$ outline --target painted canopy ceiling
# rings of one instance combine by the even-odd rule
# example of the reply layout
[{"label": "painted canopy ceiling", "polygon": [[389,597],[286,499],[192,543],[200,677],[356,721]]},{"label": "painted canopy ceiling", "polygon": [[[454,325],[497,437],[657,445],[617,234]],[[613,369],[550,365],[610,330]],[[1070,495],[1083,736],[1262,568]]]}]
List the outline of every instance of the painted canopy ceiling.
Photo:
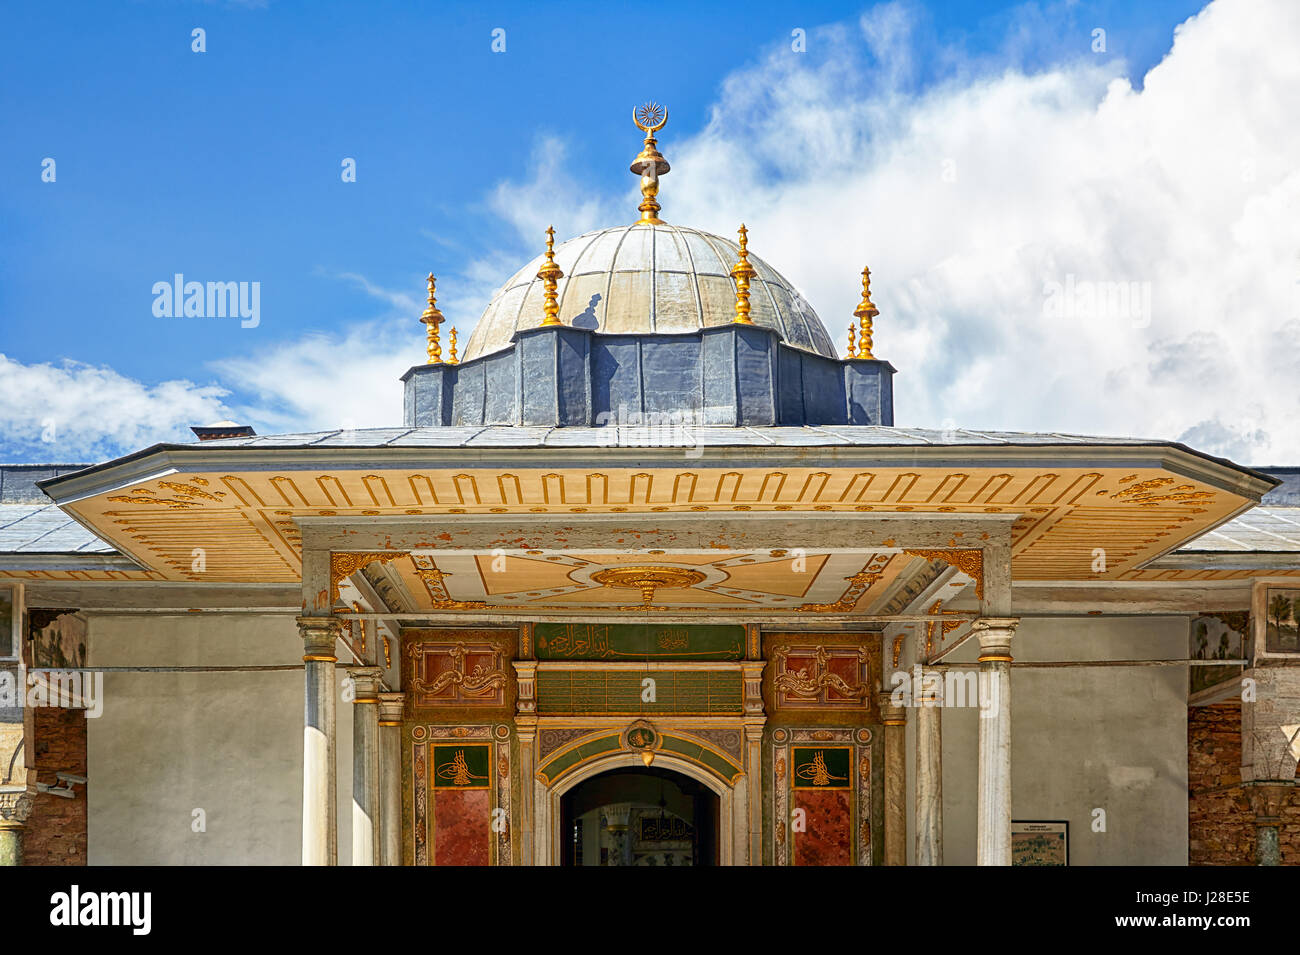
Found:
[{"label": "painted canopy ceiling", "polygon": [[889,552],[854,554],[775,550],[764,552],[601,554],[527,552],[521,555],[450,553],[402,555],[368,564],[371,578],[378,569],[400,589],[399,604],[417,610],[483,609],[557,612],[658,610],[712,612],[793,611],[803,613],[844,613],[875,606],[907,565],[924,562],[924,558]]}]

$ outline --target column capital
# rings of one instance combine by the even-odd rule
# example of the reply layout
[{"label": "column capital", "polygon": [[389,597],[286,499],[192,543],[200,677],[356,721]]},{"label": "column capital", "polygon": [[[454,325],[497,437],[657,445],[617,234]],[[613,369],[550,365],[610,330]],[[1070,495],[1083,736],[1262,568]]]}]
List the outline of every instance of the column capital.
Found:
[{"label": "column capital", "polygon": [[743,711],[746,717],[760,717],[766,715],[762,696],[762,679],[766,661],[758,660],[741,661],[743,692]]},{"label": "column capital", "polygon": [[341,634],[341,621],[335,616],[297,616],[296,620],[304,645],[304,662],[336,662],[335,645]]},{"label": "column capital", "polygon": [[1258,780],[1245,782],[1243,786],[1250,801],[1257,825],[1279,825],[1284,808],[1292,801],[1292,795],[1296,788],[1294,780]]},{"label": "column capital", "polygon": [[535,684],[538,662],[534,660],[514,660],[512,665],[516,672],[516,717],[533,716],[536,712]]},{"label": "column capital", "polygon": [[379,693],[382,686],[384,670],[378,667],[370,666],[350,666],[345,669],[354,682],[355,692],[354,703],[364,703],[375,704],[379,702]]},{"label": "column capital", "polygon": [[974,620],[971,626],[972,632],[978,639],[980,647],[979,662],[1011,662],[1011,644],[1019,622],[1019,618],[984,617]]},{"label": "column capital", "polygon": [[892,701],[892,691],[882,691],[877,694],[878,704],[884,726],[901,726],[907,723],[907,710],[905,706],[895,705]]},{"label": "column capital", "polygon": [[31,794],[25,790],[0,791],[0,829],[19,829],[24,828],[33,806],[33,800]]},{"label": "column capital", "polygon": [[538,719],[534,714],[524,714],[515,716],[515,735],[521,744],[530,744],[535,741],[537,735]]},{"label": "column capital", "polygon": [[403,715],[405,694],[401,692],[393,692],[385,691],[377,693],[379,700],[379,720],[381,726],[401,726]]}]

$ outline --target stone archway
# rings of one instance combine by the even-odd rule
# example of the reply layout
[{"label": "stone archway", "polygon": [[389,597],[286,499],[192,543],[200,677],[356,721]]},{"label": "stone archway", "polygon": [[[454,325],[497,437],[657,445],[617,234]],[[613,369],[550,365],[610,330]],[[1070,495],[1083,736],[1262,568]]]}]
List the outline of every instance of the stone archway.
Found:
[{"label": "stone archway", "polygon": [[[562,857],[562,801],[565,794],[581,783],[614,768],[641,768],[645,765],[640,753],[624,751],[590,760],[558,778],[548,786],[536,780],[535,865],[558,865]],[[737,856],[737,846],[743,854],[747,833],[748,784],[745,776],[738,777],[734,786],[700,764],[672,754],[656,752],[653,765],[676,772],[700,783],[715,794],[718,800],[718,863],[723,866],[744,863]]]},{"label": "stone archway", "polygon": [[610,769],[579,782],[562,795],[561,866],[625,866],[706,867],[718,864],[719,797],[712,789],[683,774],[659,765]]}]

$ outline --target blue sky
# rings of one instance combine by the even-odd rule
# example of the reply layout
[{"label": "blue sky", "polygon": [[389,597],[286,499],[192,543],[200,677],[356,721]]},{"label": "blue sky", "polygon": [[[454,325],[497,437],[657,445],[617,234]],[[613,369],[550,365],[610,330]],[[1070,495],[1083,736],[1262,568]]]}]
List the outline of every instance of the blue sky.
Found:
[{"label": "blue sky", "polygon": [[[325,404],[351,367],[368,368],[355,343],[409,335],[409,365],[421,360],[419,313],[425,271],[439,275],[440,302],[465,339],[490,290],[541,249],[541,237],[525,238],[531,200],[565,237],[592,226],[583,216],[626,204],[636,184],[626,167],[640,145],[628,118],[632,105],[654,97],[672,111],[660,143],[674,165],[718,131],[755,128],[728,108],[736,83],[789,51],[791,29],[808,30],[808,49],[793,69],[812,77],[839,76],[841,94],[918,109],[935,96],[982,90],[1004,76],[1088,75],[1095,110],[1111,77],[1127,77],[1140,98],[1146,73],[1169,53],[1175,28],[1202,7],[1191,2],[828,4],[567,4],[269,3],[47,3],[8,8],[0,41],[0,177],[0,346],[10,378],[0,460],[80,459],[130,451],[132,442],[186,439],[182,421],[159,410],[142,415],[142,402],[230,412],[266,431],[319,424],[301,394],[276,393],[277,361],[286,375],[312,371]],[[261,324],[248,330],[231,320],[170,320],[153,316],[151,286],[179,272],[194,280],[261,282]],[[42,383],[105,396],[99,414],[143,416],[139,429],[60,422],[63,438],[40,441],[41,406],[30,391]],[[358,425],[399,423],[399,385],[390,379],[377,386],[390,404],[342,413]],[[804,167],[778,160],[762,171],[765,190],[797,185]],[[886,24],[906,20],[897,59],[863,23]],[[356,159],[357,182],[341,182],[340,162]],[[206,53],[191,52],[191,29],[206,30]],[[919,424],[940,424],[940,409],[918,407]],[[492,29],[506,30],[506,53],[491,52]],[[673,222],[674,180],[667,178],[661,195]],[[56,160],[57,181],[41,182],[44,158]],[[1097,27],[1106,30],[1106,52],[1089,49]],[[960,423],[1025,426],[1027,419]],[[795,283],[817,288],[815,268]]]}]

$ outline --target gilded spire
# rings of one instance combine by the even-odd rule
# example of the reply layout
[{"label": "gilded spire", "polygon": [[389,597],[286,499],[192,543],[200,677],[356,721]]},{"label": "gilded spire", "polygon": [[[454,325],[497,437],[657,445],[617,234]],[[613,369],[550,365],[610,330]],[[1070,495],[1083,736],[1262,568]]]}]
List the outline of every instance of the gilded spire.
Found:
[{"label": "gilded spire", "polygon": [[851,322],[848,328],[848,341],[847,358],[857,358],[857,350],[855,338],[855,327]]},{"label": "gilded spire", "polygon": [[641,176],[642,201],[638,208],[642,215],[636,224],[656,225],[664,223],[658,216],[661,207],[656,199],[659,187],[658,177],[670,171],[670,165],[659,152],[654,134],[667,123],[667,108],[651,102],[633,110],[634,125],[646,133],[643,148],[629,168],[632,172]]},{"label": "gilded spire", "polygon": [[457,330],[453,326],[450,331],[450,356],[447,363],[454,364],[458,364],[457,349]]},{"label": "gilded spire", "polygon": [[863,289],[861,301],[853,313],[860,321],[860,352],[857,357],[864,359],[874,359],[872,352],[872,320],[880,313],[870,298],[870,268],[864,267],[862,274],[862,285]]},{"label": "gilded spire", "polygon": [[758,273],[748,261],[747,242],[747,229],[743,223],[738,230],[739,238],[739,259],[729,272],[736,285],[736,298],[734,323],[753,324],[750,317],[749,286],[750,280]]},{"label": "gilded spire", "polygon": [[544,307],[544,317],[540,327],[561,325],[558,315],[559,309],[556,292],[558,279],[563,278],[563,273],[554,260],[554,254],[553,243],[554,231],[553,227],[547,227],[547,240],[546,261],[536,276],[543,280],[545,290]]},{"label": "gilded spire", "polygon": [[442,363],[438,326],[445,320],[442,314],[436,307],[435,290],[435,276],[430,272],[427,278],[427,285],[428,293],[427,306],[420,319],[422,323],[426,324],[427,336],[427,363],[432,364]]}]

